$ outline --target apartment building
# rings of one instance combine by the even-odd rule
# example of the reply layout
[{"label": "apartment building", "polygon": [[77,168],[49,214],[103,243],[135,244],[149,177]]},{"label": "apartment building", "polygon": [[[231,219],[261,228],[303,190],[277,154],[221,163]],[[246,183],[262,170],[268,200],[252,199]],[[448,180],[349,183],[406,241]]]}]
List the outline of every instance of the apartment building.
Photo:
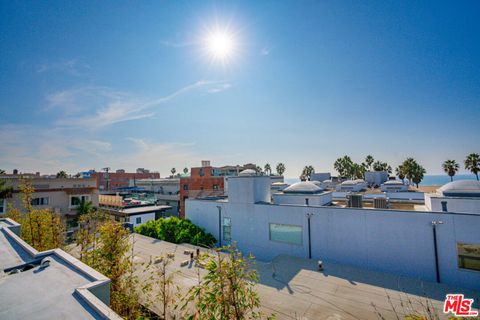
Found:
[{"label": "apartment building", "polygon": [[120,189],[129,187],[131,184],[135,185],[135,181],[141,179],[159,179],[161,175],[157,172],[150,172],[150,170],[142,168],[138,168],[135,172],[129,173],[122,169],[119,169],[114,172],[107,171],[101,172],[97,172],[93,170],[89,171],[89,176],[96,179],[97,183],[97,188],[101,191],[114,191]]},{"label": "apartment building", "polygon": [[0,215],[5,215],[7,212],[9,202],[16,208],[22,208],[20,188],[21,179],[27,180],[34,189],[31,203],[34,208],[42,209],[47,208],[51,209],[55,212],[62,214],[62,216],[73,216],[77,214],[76,209],[82,200],[88,201],[92,201],[94,206],[98,206],[98,195],[97,182],[95,178],[53,178],[41,177],[40,175],[26,176],[20,174],[16,175],[1,175],[0,178],[6,181],[6,186],[14,188],[11,196],[4,199],[0,199]]},{"label": "apartment building", "polygon": [[223,193],[224,189],[224,177],[219,169],[211,166],[209,161],[202,161],[202,166],[191,168],[190,173],[190,177],[180,177],[180,201],[179,216],[184,219],[185,213],[184,209],[185,205],[185,200],[189,198],[200,198],[224,194]]},{"label": "apartment building", "polygon": [[138,192],[145,192],[154,196],[157,204],[160,205],[171,206],[171,208],[165,212],[168,215],[172,215],[177,216],[179,211],[180,187],[180,178],[163,178],[159,179],[144,179],[136,180],[134,186],[132,180],[130,186],[131,187],[137,187]]}]

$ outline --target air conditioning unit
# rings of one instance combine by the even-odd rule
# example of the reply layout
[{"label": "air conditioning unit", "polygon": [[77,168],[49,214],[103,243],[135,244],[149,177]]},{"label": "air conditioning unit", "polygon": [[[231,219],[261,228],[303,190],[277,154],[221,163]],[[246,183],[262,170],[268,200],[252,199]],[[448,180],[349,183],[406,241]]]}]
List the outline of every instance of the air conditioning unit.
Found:
[{"label": "air conditioning unit", "polygon": [[387,198],[385,198],[381,197],[383,198],[374,198],[374,208],[379,209],[387,209],[388,207],[388,202]]},{"label": "air conditioning unit", "polygon": [[357,208],[362,208],[363,206],[363,198],[361,194],[349,194],[348,197],[348,207]]}]

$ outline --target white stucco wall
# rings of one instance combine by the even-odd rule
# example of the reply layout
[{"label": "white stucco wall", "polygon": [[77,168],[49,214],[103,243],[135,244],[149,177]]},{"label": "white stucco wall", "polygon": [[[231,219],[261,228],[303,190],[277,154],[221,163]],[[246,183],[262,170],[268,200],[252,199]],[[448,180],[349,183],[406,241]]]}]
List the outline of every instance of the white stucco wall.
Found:
[{"label": "white stucco wall", "polygon": [[[130,215],[129,218],[128,222],[132,223],[134,228],[135,227],[138,226],[147,222],[151,220],[155,220],[155,214],[153,211],[152,213],[148,213],[135,215]],[[141,223],[136,224],[136,218],[140,218],[139,217],[141,218]]]},{"label": "white stucco wall", "polygon": [[[269,260],[280,254],[288,254],[301,257],[308,257],[307,213],[313,213],[311,220],[312,258],[328,261],[333,261],[380,271],[420,278],[435,282],[435,262],[433,245],[432,220],[442,220],[443,224],[437,228],[438,251],[441,281],[451,285],[473,288],[480,288],[480,272],[459,269],[457,265],[456,242],[480,243],[480,215],[453,214],[406,211],[327,207],[285,206],[281,205],[219,202],[187,199],[186,204],[186,217],[218,238],[218,206],[222,207],[222,217],[230,217],[232,225],[232,239],[237,242],[238,248],[244,252],[252,252],[259,260]],[[269,223],[299,225],[303,227],[303,245],[296,245],[277,242],[269,240]]]},{"label": "white stucco wall", "polygon": [[428,210],[433,211],[443,211],[442,207],[442,203],[444,200],[447,204],[447,211],[449,212],[472,213],[476,213],[480,214],[480,198],[464,198],[448,197],[444,197],[433,194],[425,194],[425,204]]}]

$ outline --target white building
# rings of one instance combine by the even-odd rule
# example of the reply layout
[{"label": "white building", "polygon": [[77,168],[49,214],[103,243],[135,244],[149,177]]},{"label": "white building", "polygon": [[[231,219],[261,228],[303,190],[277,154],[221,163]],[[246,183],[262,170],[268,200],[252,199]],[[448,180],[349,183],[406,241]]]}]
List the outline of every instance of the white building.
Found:
[{"label": "white building", "polygon": [[359,179],[355,180],[347,180],[343,182],[336,186],[336,191],[339,192],[359,192],[365,190],[367,187],[366,181]]},{"label": "white building", "polygon": [[372,187],[376,186],[380,186],[389,179],[389,176],[388,172],[384,171],[369,171],[365,172],[365,182],[366,180],[368,186]]},{"label": "white building", "polygon": [[326,180],[330,180],[331,179],[331,175],[328,171],[327,173],[313,173],[310,178],[310,181],[317,181],[322,182]]},{"label": "white building", "polygon": [[332,201],[332,192],[325,192],[324,189],[319,186],[313,182],[307,181],[298,182],[286,188],[281,192],[274,193],[272,196],[273,202],[274,204],[283,205],[295,204],[294,205],[316,206],[329,205]]},{"label": "white building", "polygon": [[402,182],[397,180],[391,180],[384,182],[381,186],[381,191],[386,192],[407,192],[408,190],[408,186]]},{"label": "white building", "polygon": [[305,197],[311,197],[325,193],[310,185],[297,185],[289,196],[286,192],[270,201],[270,182],[268,177],[254,176],[229,177],[228,199],[208,200],[186,199],[186,217],[219,239],[219,244],[223,245],[234,242],[241,251],[254,254],[259,260],[270,260],[280,254],[284,254],[346,264],[378,271],[418,278],[429,281],[435,281],[461,287],[480,288],[480,268],[478,264],[480,249],[480,213],[463,214],[448,212],[362,208],[348,208],[331,205],[313,205],[309,199],[309,206],[305,205]]},{"label": "white building", "polygon": [[[446,184],[437,190],[437,193],[431,194],[425,193],[425,207],[430,211],[465,213],[480,214],[480,182],[475,180],[458,180]],[[480,231],[480,224],[479,226],[478,225]]]}]

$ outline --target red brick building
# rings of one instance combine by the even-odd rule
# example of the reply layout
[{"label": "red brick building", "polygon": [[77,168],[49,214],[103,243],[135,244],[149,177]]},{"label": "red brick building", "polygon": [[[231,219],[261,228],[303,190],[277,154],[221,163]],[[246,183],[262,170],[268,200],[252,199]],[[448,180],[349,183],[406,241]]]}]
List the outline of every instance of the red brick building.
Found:
[{"label": "red brick building", "polygon": [[138,168],[135,173],[128,173],[121,169],[117,170],[114,172],[90,172],[90,177],[96,178],[97,182],[97,188],[101,191],[113,191],[119,188],[125,188],[130,186],[130,181],[140,179],[159,179],[161,175],[157,172],[151,172],[148,170],[142,168]]},{"label": "red brick building", "polygon": [[185,215],[185,199],[190,198],[197,198],[202,197],[223,195],[224,189],[224,177],[219,169],[220,168],[211,167],[209,161],[202,161],[202,167],[191,168],[191,172],[190,177],[180,177],[180,199],[179,216],[184,219]]}]

